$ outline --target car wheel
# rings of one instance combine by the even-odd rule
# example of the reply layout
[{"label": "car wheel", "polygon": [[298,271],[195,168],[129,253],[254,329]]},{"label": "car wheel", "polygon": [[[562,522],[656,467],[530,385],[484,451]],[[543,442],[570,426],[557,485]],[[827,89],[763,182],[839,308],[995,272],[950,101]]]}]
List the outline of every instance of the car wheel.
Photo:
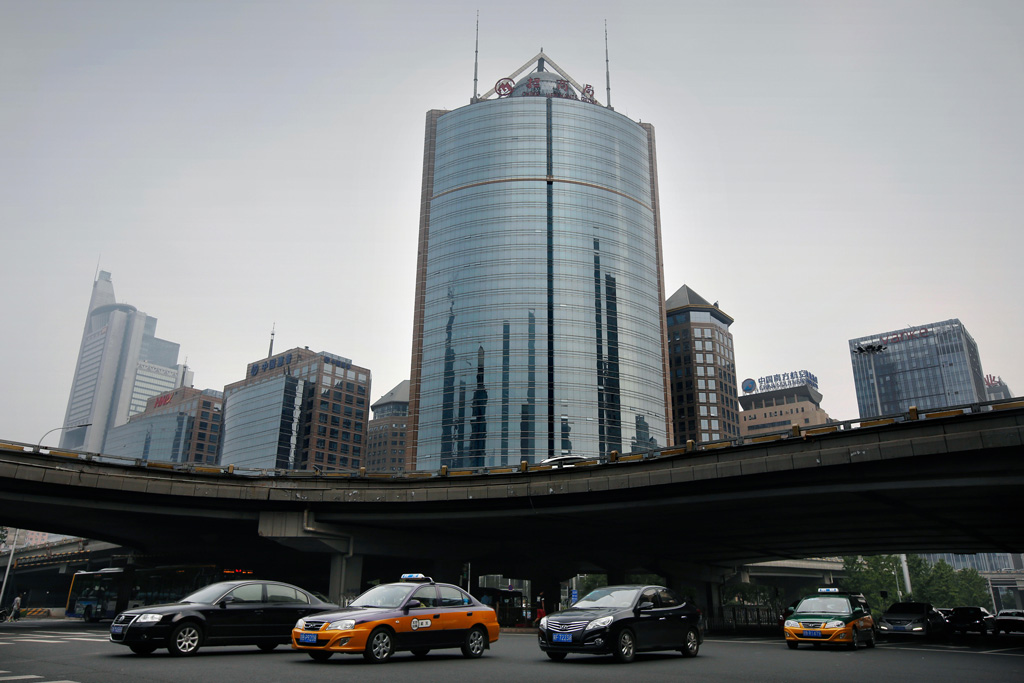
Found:
[{"label": "car wheel", "polygon": [[870,639],[865,643],[866,647],[871,648],[876,647],[877,633],[873,627],[870,631]]},{"label": "car wheel", "polygon": [[693,657],[697,656],[700,645],[697,629],[691,628],[686,631],[684,638],[684,646],[680,651],[684,657]]},{"label": "car wheel", "polygon": [[798,649],[799,643],[796,641],[787,641],[787,645],[789,649],[794,650]]},{"label": "car wheel", "polygon": [[325,662],[331,658],[334,652],[326,651],[308,651],[307,653],[314,661],[319,662]]},{"label": "car wheel", "polygon": [[476,658],[481,657],[487,645],[487,635],[483,628],[477,626],[470,630],[462,647],[462,652],[465,657],[470,658]]},{"label": "car wheel", "polygon": [[856,650],[859,645],[859,637],[857,628],[851,628],[851,638],[848,644],[848,648],[852,650]]},{"label": "car wheel", "polygon": [[169,639],[170,643],[168,647],[170,654],[177,656],[187,656],[195,654],[200,649],[202,638],[202,634],[199,627],[193,622],[187,621],[178,624],[172,631]]},{"label": "car wheel", "polygon": [[422,658],[426,656],[430,652],[430,648],[418,648],[410,650],[414,656],[418,658]]},{"label": "car wheel", "polygon": [[274,650],[278,645],[277,643],[262,643],[258,644],[258,648],[263,652],[270,652]]},{"label": "car wheel", "polygon": [[549,651],[545,654],[553,661],[563,661],[567,657],[567,653],[563,652],[555,652]]},{"label": "car wheel", "polygon": [[389,660],[394,651],[394,642],[392,632],[386,628],[378,627],[370,635],[367,641],[367,645],[363,655],[366,660],[375,663],[383,663]]},{"label": "car wheel", "polygon": [[613,655],[618,662],[625,663],[633,662],[636,653],[635,648],[636,646],[634,633],[628,629],[622,629],[616,637]]},{"label": "car wheel", "polygon": [[148,655],[153,653],[157,649],[155,645],[141,644],[134,644],[129,646],[130,650],[134,653],[138,655]]}]

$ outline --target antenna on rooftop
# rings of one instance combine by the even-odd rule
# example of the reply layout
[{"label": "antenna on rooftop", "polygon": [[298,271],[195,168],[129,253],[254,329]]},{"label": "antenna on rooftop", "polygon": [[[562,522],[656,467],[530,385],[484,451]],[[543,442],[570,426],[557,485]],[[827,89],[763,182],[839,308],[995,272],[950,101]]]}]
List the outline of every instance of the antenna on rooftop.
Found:
[{"label": "antenna on rooftop", "polygon": [[273,355],[273,351],[274,339],[276,327],[276,322],[274,322],[272,326],[272,331],[270,337],[270,344],[268,354],[268,359]]},{"label": "antenna on rooftop", "polygon": [[607,108],[612,109],[610,90],[610,72],[608,50],[607,20],[605,20],[605,37],[606,59],[606,96]]},{"label": "antenna on rooftop", "polygon": [[479,34],[479,10],[477,10],[476,23],[475,55],[474,62],[474,77],[473,94],[471,100],[471,104],[478,102],[478,56]]}]

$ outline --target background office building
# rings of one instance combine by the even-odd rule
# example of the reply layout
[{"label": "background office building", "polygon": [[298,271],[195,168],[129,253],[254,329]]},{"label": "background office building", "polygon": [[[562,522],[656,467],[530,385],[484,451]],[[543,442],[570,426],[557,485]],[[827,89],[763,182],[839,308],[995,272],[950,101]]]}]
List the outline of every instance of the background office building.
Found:
[{"label": "background office building", "polygon": [[373,419],[368,423],[365,463],[368,472],[397,473],[405,471],[408,446],[411,442],[409,436],[409,380],[404,380],[372,405]]},{"label": "background office building", "polygon": [[733,341],[729,328],[733,322],[732,318],[684,284],[666,302],[667,328],[673,428],[676,444],[685,444],[689,439],[699,443],[734,438],[740,435]]},{"label": "background office building", "polygon": [[986,398],[990,401],[1013,398],[1014,396],[1011,390],[1001,377],[988,374],[985,378]]},{"label": "background office building", "polygon": [[860,418],[907,412],[911,406],[926,410],[973,403],[987,400],[982,368],[977,345],[958,318],[866,336],[849,341]]},{"label": "background office building", "polygon": [[156,338],[155,333],[157,320],[130,305],[116,303],[110,273],[101,270],[94,284],[68,404],[60,443],[61,447],[102,452],[108,430],[126,423],[131,416],[144,410],[148,399],[183,385],[191,385],[193,373],[177,363],[179,344]]},{"label": "background office building", "polygon": [[225,386],[220,464],[247,468],[336,471],[359,469],[363,461],[371,375],[368,369],[353,365],[351,360],[333,354],[296,348],[247,365],[246,379]]},{"label": "background office building", "polygon": [[[609,452],[664,446],[669,442],[663,283],[654,130],[596,102],[591,86],[579,84],[539,54],[511,77],[499,81],[493,91],[454,111],[428,111],[426,123],[410,393],[415,449],[409,456],[416,470],[503,465],[567,454],[606,458]],[[535,63],[535,70],[512,83]]]},{"label": "background office building", "polygon": [[830,423],[829,415],[820,406],[822,395],[818,389],[817,377],[805,370],[778,373],[755,379],[749,378],[744,380],[741,386],[744,393],[738,399],[743,409],[740,415],[741,437],[753,437],[780,432],[789,432],[794,424],[802,429]]},{"label": "background office building", "polygon": [[213,464],[218,461],[218,449],[222,426],[221,415],[223,392],[182,387],[165,394],[149,399],[145,410],[129,419],[127,424],[112,429],[107,436],[104,454],[148,460],[184,463]]}]

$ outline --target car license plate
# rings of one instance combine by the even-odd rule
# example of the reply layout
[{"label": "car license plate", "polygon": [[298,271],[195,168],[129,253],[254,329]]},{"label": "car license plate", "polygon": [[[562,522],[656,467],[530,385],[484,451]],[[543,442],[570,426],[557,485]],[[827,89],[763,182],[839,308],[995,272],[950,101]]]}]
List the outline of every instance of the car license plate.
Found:
[{"label": "car license plate", "polygon": [[112,625],[111,628],[111,633],[114,634],[119,634],[123,632],[123,625]]},{"label": "car license plate", "polygon": [[893,630],[898,631],[905,631],[907,627],[903,626],[893,626]]},{"label": "car license plate", "polygon": [[315,644],[317,641],[317,635],[314,633],[301,633],[299,639],[299,643],[311,643]]},{"label": "car license plate", "polygon": [[552,635],[552,641],[560,643],[572,643],[572,634],[566,633],[556,633]]},{"label": "car license plate", "polygon": [[822,637],[822,632],[819,630],[803,630],[803,637],[809,637],[818,638]]}]

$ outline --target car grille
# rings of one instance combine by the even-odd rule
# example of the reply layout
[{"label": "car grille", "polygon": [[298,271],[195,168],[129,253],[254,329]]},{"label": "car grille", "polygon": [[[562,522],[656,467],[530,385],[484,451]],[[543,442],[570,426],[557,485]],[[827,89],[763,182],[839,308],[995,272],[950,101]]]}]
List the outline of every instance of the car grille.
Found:
[{"label": "car grille", "polygon": [[113,621],[114,624],[123,625],[128,625],[132,623],[139,615],[125,614],[119,614]]},{"label": "car grille", "polygon": [[893,625],[907,625],[913,622],[913,619],[906,619],[908,618],[901,619],[887,618],[886,621]]},{"label": "car grille", "polygon": [[547,626],[548,630],[554,632],[574,632],[583,630],[590,621],[560,622],[547,621]]},{"label": "car grille", "polygon": [[823,621],[802,621],[800,623],[802,628],[813,629],[818,629],[822,628],[825,622]]},{"label": "car grille", "polygon": [[309,631],[319,631],[329,622],[324,620],[317,620],[315,621],[307,619],[305,621],[305,626],[304,630]]}]

